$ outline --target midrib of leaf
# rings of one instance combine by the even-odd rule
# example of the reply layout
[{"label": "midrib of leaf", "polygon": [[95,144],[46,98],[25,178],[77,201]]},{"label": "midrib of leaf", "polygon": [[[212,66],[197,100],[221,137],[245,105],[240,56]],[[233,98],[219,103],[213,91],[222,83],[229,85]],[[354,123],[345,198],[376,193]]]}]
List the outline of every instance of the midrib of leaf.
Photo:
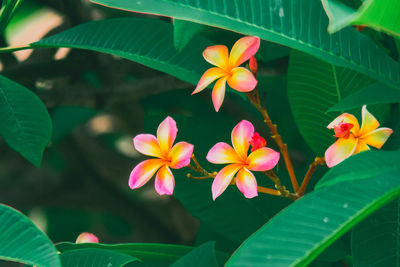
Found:
[{"label": "midrib of leaf", "polygon": [[338,101],[339,102],[341,101],[341,97],[338,81],[336,71],[336,67],[333,65],[331,65],[332,69],[333,76],[335,84],[336,90]]}]

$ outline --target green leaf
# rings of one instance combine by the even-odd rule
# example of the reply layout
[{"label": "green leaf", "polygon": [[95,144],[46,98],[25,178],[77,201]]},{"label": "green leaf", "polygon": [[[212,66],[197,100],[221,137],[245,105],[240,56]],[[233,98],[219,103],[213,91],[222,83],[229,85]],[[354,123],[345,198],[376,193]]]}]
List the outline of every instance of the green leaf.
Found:
[{"label": "green leaf", "polygon": [[3,1],[0,11],[0,34],[3,34],[3,32],[9,23],[13,16],[14,16],[15,12],[22,2],[24,0],[6,0],[8,1]]},{"label": "green leaf", "polygon": [[191,40],[198,34],[208,28],[205,25],[177,19],[173,19],[173,26],[174,44],[175,48],[179,51],[182,51]]},{"label": "green leaf", "polygon": [[99,249],[122,253],[135,257],[146,263],[146,262],[151,263],[158,264],[156,263],[170,264],[174,262],[180,258],[184,255],[190,252],[194,248],[187,246],[164,244],[140,243],[114,244],[110,245],[111,244],[86,243],[78,244],[66,242],[56,244],[56,248],[63,253],[70,251],[92,248],[90,249]]},{"label": "green leaf", "polygon": [[39,230],[29,219],[19,212],[8,206],[0,204],[0,259],[35,265],[39,267],[59,266],[61,267],[58,255],[56,250],[51,242],[44,233]]},{"label": "green leaf", "polygon": [[125,0],[94,0],[93,2],[107,6],[127,10],[162,15],[223,28],[248,35],[258,36],[262,39],[278,43],[313,55],[332,64],[349,68],[360,72],[391,86],[400,87],[400,65],[378,48],[374,42],[354,29],[349,28],[332,35],[327,33],[328,19],[320,1],[287,0],[283,1],[235,0],[229,1],[219,0],[215,1],[201,0],[196,1],[156,0],[137,1]]},{"label": "green leaf", "polygon": [[[359,222],[400,195],[400,182],[399,171],[400,151],[375,153],[370,151],[358,154],[335,167],[329,172],[329,178],[324,178],[325,184],[329,183],[331,185],[321,187],[298,200],[282,211],[259,230],[244,242],[225,266],[306,266],[331,244]],[[375,171],[367,174],[364,166],[380,168],[380,172]],[[397,162],[397,167],[392,169],[393,161]],[[364,169],[357,168],[362,162]],[[335,180],[339,180],[342,182],[328,183]]]},{"label": "green leaf", "polygon": [[17,83],[0,75],[0,135],[9,145],[12,148],[18,152],[37,167],[40,167],[42,159],[43,152],[50,140],[52,129],[51,120],[46,108],[39,98],[29,90]]},{"label": "green leaf", "polygon": [[379,176],[380,174],[385,175],[386,172],[392,172],[396,170],[400,170],[400,164],[398,166],[400,150],[388,151],[371,150],[354,155],[349,159],[344,161],[335,168],[330,169],[319,181],[314,189],[319,189],[330,186],[343,183],[344,182],[368,179],[372,176]]},{"label": "green leaf", "polygon": [[400,231],[400,199],[397,200],[386,206],[375,213],[355,227],[352,231],[352,253],[354,265],[356,267],[383,266],[400,266]]},{"label": "green leaf", "polygon": [[200,267],[204,266],[211,267],[218,267],[218,264],[215,253],[215,242],[207,242],[194,249],[190,252],[169,266],[172,267]]},{"label": "green leaf", "polygon": [[203,59],[202,54],[203,50],[211,43],[205,39],[200,37],[196,37],[188,44],[186,48],[179,52],[174,48],[173,33],[173,28],[172,24],[158,20],[145,18],[119,18],[86,23],[73,28],[56,35],[44,39],[32,44],[34,47],[65,47],[87,49],[119,56],[139,63],[174,76],[190,83],[197,84],[202,74],[210,65]]},{"label": "green leaf", "polygon": [[86,122],[97,114],[96,110],[90,108],[75,106],[62,106],[55,108],[52,112],[53,129],[52,142],[58,142],[67,135],[78,126]]},{"label": "green leaf", "polygon": [[288,73],[288,95],[291,108],[293,114],[297,125],[303,137],[317,155],[322,155],[326,149],[334,140],[331,131],[325,127],[339,114],[326,114],[327,109],[340,102],[342,98],[351,94],[371,83],[371,80],[358,72],[328,64],[316,58],[301,52],[292,50],[290,58]]},{"label": "green leaf", "polygon": [[106,250],[102,249],[92,248],[87,248],[85,249],[80,249],[68,251],[61,254],[60,257],[63,267],[111,267],[109,266],[121,267],[130,262],[139,261],[139,259],[129,255],[113,251]]},{"label": "green leaf", "polygon": [[384,31],[388,33],[400,37],[400,26],[399,19],[400,1],[396,0],[368,0],[364,1],[360,8],[357,10],[350,7],[337,0],[322,0],[326,12],[330,20],[328,31],[333,33],[349,25],[363,25],[374,28],[375,30]]},{"label": "green leaf", "polygon": [[400,103],[400,91],[387,86],[380,83],[374,83],[344,98],[338,103],[329,109],[328,112],[335,111],[349,110],[349,109],[361,107],[365,104],[373,104],[396,103]]}]

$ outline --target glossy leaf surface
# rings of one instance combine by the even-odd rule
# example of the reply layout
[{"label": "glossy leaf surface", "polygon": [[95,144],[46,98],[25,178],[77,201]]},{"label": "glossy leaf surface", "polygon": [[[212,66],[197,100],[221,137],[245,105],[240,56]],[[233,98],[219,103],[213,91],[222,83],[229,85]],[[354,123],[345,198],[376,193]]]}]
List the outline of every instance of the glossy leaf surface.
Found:
[{"label": "glossy leaf surface", "polygon": [[51,137],[52,127],[51,120],[46,108],[39,98],[31,91],[19,84],[0,75],[0,135],[8,144],[12,148],[18,152],[37,167],[40,167],[42,159],[43,151],[49,142]]},{"label": "glossy leaf surface", "polygon": [[148,13],[172,17],[178,19],[186,20],[223,28],[245,34],[258,36],[263,39],[281,44],[307,53],[333,64],[353,69],[389,85],[400,87],[400,65],[388,56],[371,40],[354,29],[347,28],[332,35],[327,32],[328,19],[320,1],[289,0],[285,1],[234,0],[230,1],[219,0],[215,1],[201,0],[197,1],[189,0],[180,1],[172,0],[152,0],[142,1],[120,0],[97,0],[92,1],[106,6],[132,11]]},{"label": "glossy leaf surface", "polygon": [[[352,227],[375,211],[399,196],[400,190],[399,164],[393,165],[394,161],[400,161],[400,151],[389,152],[379,151],[371,151],[355,155],[332,169],[326,174],[315,191],[308,194],[285,209],[244,242],[228,262],[226,266],[242,266],[247,263],[253,266],[306,266],[325,249]],[[356,168],[361,164],[372,166],[377,171],[369,172],[365,169]]]}]

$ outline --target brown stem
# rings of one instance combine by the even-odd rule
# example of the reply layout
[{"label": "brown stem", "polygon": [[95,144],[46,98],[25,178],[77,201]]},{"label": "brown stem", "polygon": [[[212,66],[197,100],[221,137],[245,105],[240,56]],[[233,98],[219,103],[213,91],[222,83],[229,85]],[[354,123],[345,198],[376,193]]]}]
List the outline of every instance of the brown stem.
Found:
[{"label": "brown stem", "polygon": [[277,125],[273,124],[265,108],[260,105],[260,100],[257,86],[252,92],[246,93],[250,101],[257,109],[262,115],[266,124],[270,130],[271,136],[274,140],[278,146],[280,150],[290,177],[293,188],[296,193],[298,189],[298,183],[295,175],[293,166],[288,152],[287,145],[283,142],[281,137],[277,129]]},{"label": "brown stem", "polygon": [[281,194],[281,192],[277,190],[263,187],[259,186],[257,188],[258,192],[264,193],[272,195],[280,196]]},{"label": "brown stem", "polygon": [[275,183],[275,188],[279,191],[281,196],[286,197],[291,199],[296,200],[301,197],[296,193],[290,193],[289,190],[287,190],[285,186],[282,185],[278,176],[271,170],[268,171],[262,172]]},{"label": "brown stem", "polygon": [[311,163],[307,172],[299,189],[297,192],[297,194],[301,196],[304,195],[306,189],[310,180],[316,169],[318,165],[322,165],[325,164],[325,160],[324,157],[316,157],[312,163]]},{"label": "brown stem", "polygon": [[[299,197],[295,194],[290,193],[284,186],[281,186],[279,178],[276,175],[271,169],[270,171],[263,172],[270,178],[270,179],[274,181],[276,189],[278,190],[263,187],[259,186],[257,187],[258,191],[259,192],[273,195],[286,197],[294,200],[298,198]],[[199,177],[192,176],[189,172],[187,175],[187,178],[199,180],[202,180],[211,178],[215,178],[217,173],[216,172],[210,173],[202,167],[201,166],[196,159],[194,154],[193,153],[191,157],[195,165],[196,166],[194,166],[190,164],[186,167],[188,167],[193,170],[204,175],[205,176]],[[230,184],[234,185],[237,179],[233,178]]]}]

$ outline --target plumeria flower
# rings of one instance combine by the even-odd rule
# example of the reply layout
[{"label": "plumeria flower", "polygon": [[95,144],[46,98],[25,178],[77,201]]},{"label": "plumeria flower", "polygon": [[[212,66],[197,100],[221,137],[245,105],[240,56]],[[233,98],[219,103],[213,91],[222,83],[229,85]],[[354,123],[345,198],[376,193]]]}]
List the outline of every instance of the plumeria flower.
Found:
[{"label": "plumeria flower", "polygon": [[260,39],[257,37],[250,36],[239,39],[233,46],[229,56],[228,53],[228,48],[223,45],[217,45],[206,48],[203,53],[203,56],[207,62],[216,66],[207,70],[203,75],[198,83],[196,88],[193,92],[192,95],[203,90],[214,81],[217,80],[214,86],[212,94],[212,98],[215,109],[218,113],[224,99],[226,83],[233,89],[242,92],[247,92],[251,91],[255,88],[257,81],[251,72],[247,69],[239,66],[252,57],[257,51],[260,45]]},{"label": "plumeria flower", "polygon": [[328,167],[333,167],[352,155],[356,154],[363,151],[370,150],[370,146],[380,149],[393,132],[391,128],[378,128],[380,124],[372,114],[368,112],[365,104],[362,108],[362,123],[360,128],[358,121],[353,115],[346,113],[339,116],[327,126],[328,130],[334,128],[335,134],[334,136],[338,138],[335,143],[328,148],[325,153],[325,159]]},{"label": "plumeria flower", "polygon": [[150,134],[138,134],[133,140],[135,149],[145,155],[152,156],[156,158],[146,160],[138,164],[132,171],[129,178],[129,185],[132,190],[140,187],[150,180],[153,175],[157,172],[155,180],[155,188],[158,194],[163,195],[172,195],[175,183],[173,175],[170,168],[175,169],[179,169],[189,165],[194,146],[186,142],[179,142],[173,146],[178,131],[175,120],[168,116],[159,126],[157,130],[157,137]]},{"label": "plumeria flower", "polygon": [[78,237],[76,241],[76,243],[99,243],[99,240],[97,236],[91,233],[86,232],[82,232]]},{"label": "plumeria flower", "polygon": [[223,142],[218,143],[212,147],[207,156],[207,160],[216,164],[229,164],[219,171],[214,180],[212,186],[212,193],[214,201],[228,186],[236,174],[236,184],[239,190],[243,193],[246,198],[252,198],[258,195],[256,179],[251,171],[266,171],[275,167],[279,160],[280,154],[272,149],[265,147],[261,147],[255,150],[248,155],[247,156],[250,143],[255,135],[254,131],[254,127],[249,121],[243,120],[235,126],[231,134],[231,139],[233,147]]}]

